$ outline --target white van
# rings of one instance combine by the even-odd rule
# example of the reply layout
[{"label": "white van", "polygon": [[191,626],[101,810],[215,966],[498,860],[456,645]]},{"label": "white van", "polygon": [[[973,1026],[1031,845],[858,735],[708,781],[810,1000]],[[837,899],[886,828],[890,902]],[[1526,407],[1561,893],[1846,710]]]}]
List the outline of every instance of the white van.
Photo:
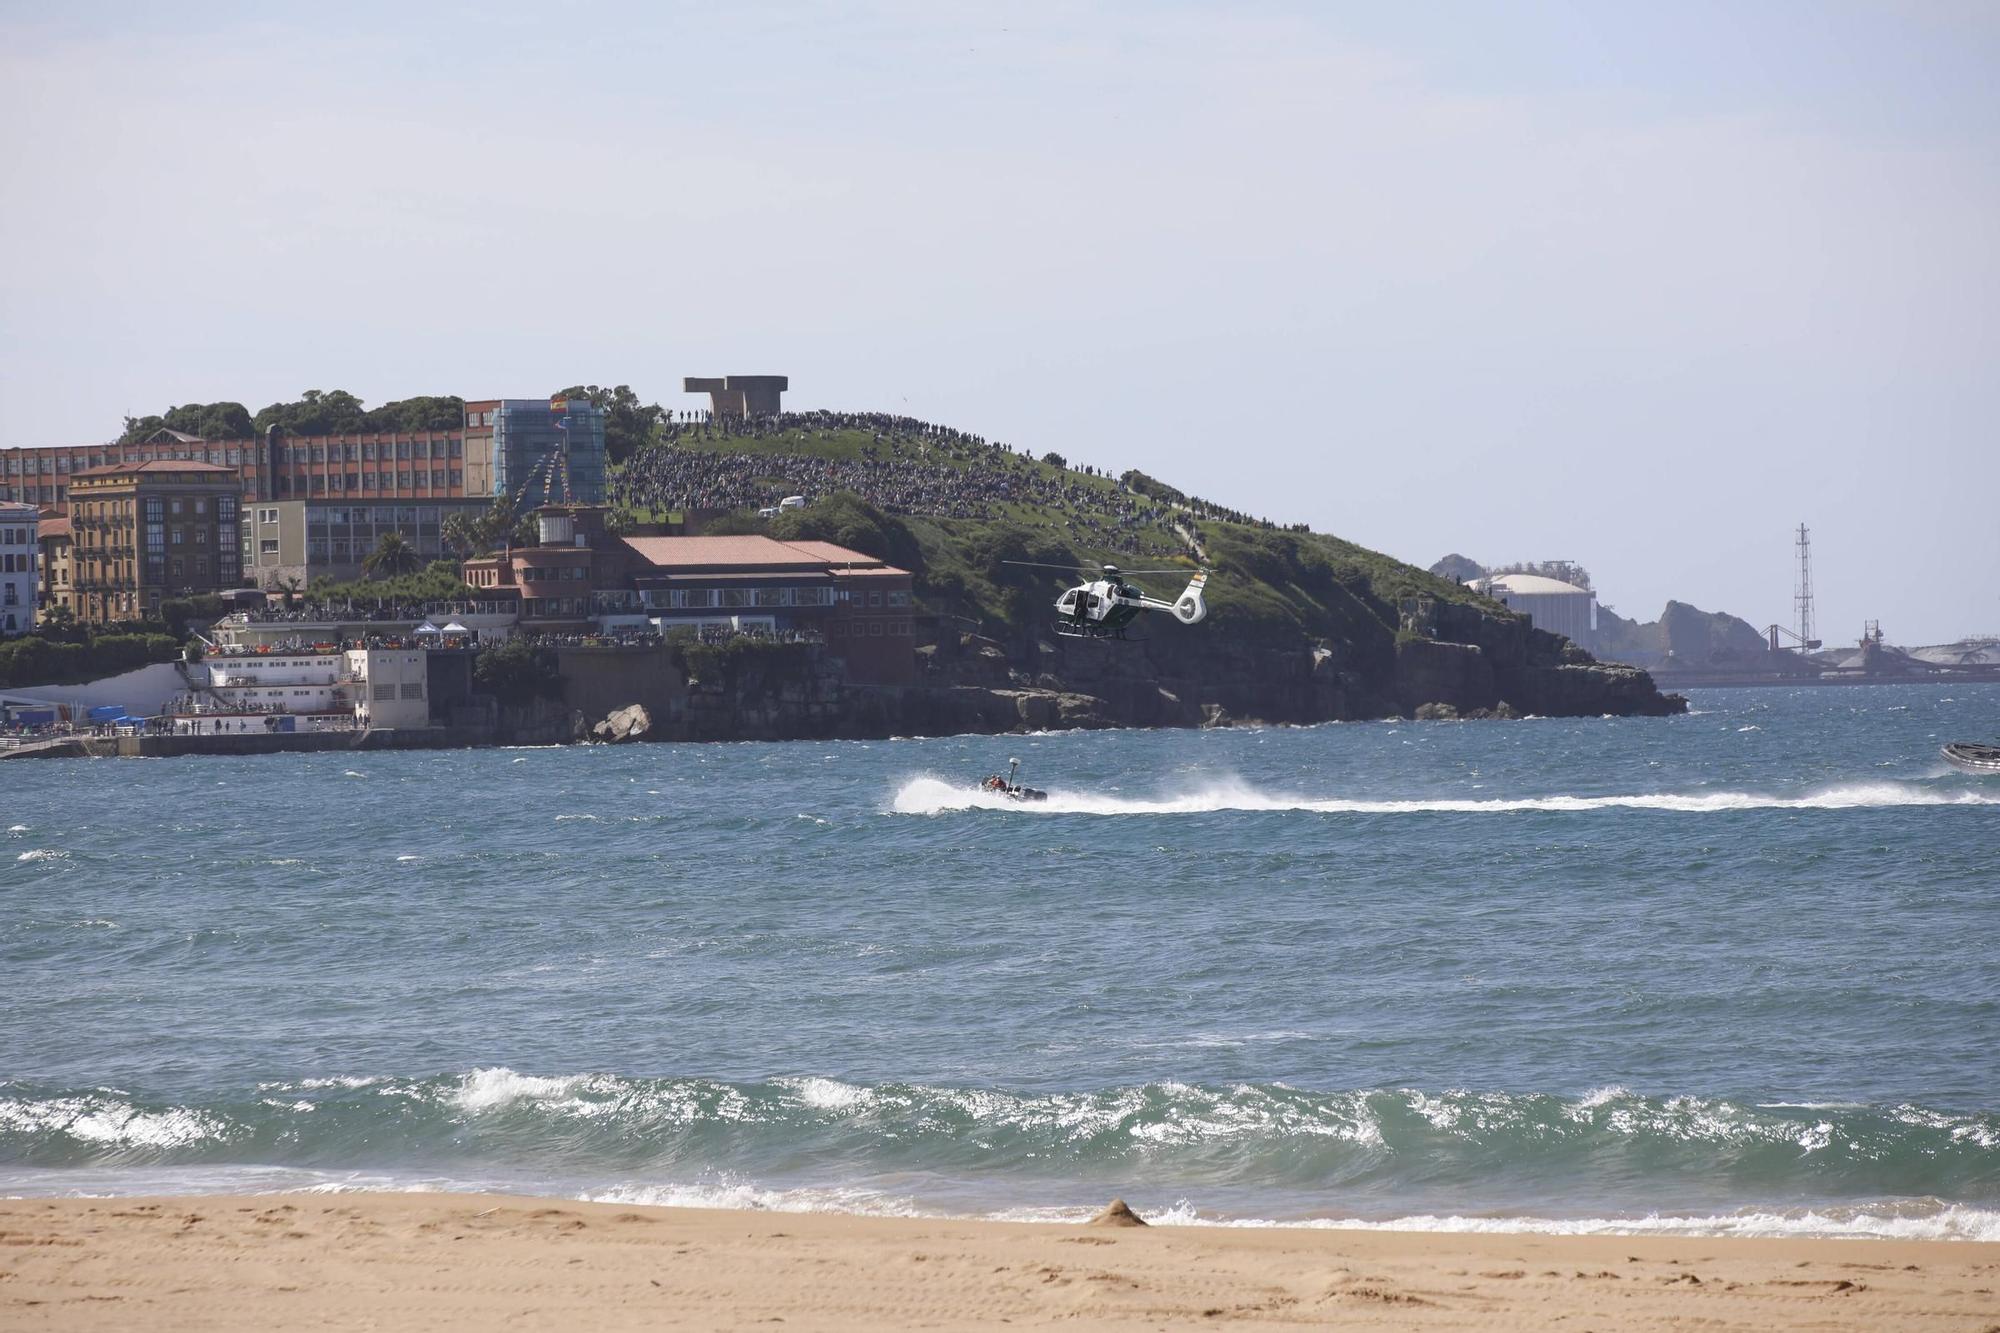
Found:
[{"label": "white van", "polygon": [[803,508],[806,504],[805,497],[796,495],[782,498],[778,507],[780,511]]}]

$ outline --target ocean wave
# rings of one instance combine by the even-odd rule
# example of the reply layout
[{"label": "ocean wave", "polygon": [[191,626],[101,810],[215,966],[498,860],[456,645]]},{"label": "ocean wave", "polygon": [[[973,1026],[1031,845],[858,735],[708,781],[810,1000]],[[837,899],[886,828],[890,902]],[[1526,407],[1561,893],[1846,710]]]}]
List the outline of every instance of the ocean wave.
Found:
[{"label": "ocean wave", "polygon": [[66,850],[53,848],[43,848],[23,852],[17,855],[16,862],[34,862],[67,860],[71,854]]},{"label": "ocean wave", "polygon": [[1320,1092],[1273,1084],[1195,1085],[1161,1082],[1091,1091],[1050,1092],[852,1081],[816,1076],[743,1083],[591,1073],[535,1074],[497,1067],[426,1078],[354,1076],[261,1082],[241,1096],[199,1101],[155,1099],[115,1089],[64,1090],[0,1083],[0,1169],[202,1164],[364,1170],[410,1161],[447,1174],[523,1171],[558,1178],[677,1180],[726,1173],[749,1179],[774,1160],[837,1182],[914,1173],[1013,1182],[1144,1182],[1161,1189],[1311,1195],[1330,1190],[1387,1202],[1429,1189],[1462,1198],[1504,1198],[1615,1179],[1639,1197],[1842,1199],[1926,1195],[1975,1205],[2000,1195],[2000,1113],[1913,1105],[1791,1107],[1701,1096],[1646,1096],[1615,1085],[1572,1096],[1469,1090],[1373,1089]]},{"label": "ocean wave", "polygon": [[1534,812],[1571,813],[1610,809],[1652,810],[1683,813],[1716,813],[1757,810],[1836,810],[1924,806],[1995,806],[2000,798],[1971,791],[1935,789],[1912,783],[1882,782],[1839,785],[1801,796],[1737,791],[1589,796],[1567,795],[1513,797],[1372,799],[1315,797],[1268,792],[1240,783],[1217,783],[1182,795],[1145,798],[1078,794],[1052,790],[1045,801],[1019,802],[935,777],[923,776],[907,780],[892,797],[891,813],[932,815],[976,809],[1032,814],[1165,815],[1242,811],[1380,815],[1436,813],[1476,814]]}]

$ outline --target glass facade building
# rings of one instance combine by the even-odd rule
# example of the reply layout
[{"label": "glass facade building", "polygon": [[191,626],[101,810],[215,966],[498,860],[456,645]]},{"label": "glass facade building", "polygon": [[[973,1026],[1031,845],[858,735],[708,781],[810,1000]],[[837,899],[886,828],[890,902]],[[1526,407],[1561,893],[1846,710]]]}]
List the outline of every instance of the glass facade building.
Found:
[{"label": "glass facade building", "polygon": [[514,496],[519,513],[550,503],[604,504],[605,500],[605,461],[604,412],[586,400],[578,398],[558,407],[545,400],[502,400],[492,410],[492,494]]}]

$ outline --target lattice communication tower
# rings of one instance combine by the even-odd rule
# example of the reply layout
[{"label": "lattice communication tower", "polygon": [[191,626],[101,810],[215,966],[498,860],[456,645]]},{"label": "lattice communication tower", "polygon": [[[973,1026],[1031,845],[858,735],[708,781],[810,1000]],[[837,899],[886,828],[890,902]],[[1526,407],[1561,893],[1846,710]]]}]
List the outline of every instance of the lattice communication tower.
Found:
[{"label": "lattice communication tower", "polygon": [[1809,529],[1802,522],[1797,531],[1795,543],[1798,565],[1797,582],[1795,588],[1796,635],[1800,643],[1807,649],[1819,647],[1814,631],[1813,589],[1811,573]]}]

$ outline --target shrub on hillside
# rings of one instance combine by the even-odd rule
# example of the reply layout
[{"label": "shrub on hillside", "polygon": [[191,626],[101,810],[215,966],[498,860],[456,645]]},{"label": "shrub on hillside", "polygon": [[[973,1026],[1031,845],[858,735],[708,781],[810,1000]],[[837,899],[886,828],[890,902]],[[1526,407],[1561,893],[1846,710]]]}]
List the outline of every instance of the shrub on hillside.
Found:
[{"label": "shrub on hillside", "polygon": [[113,633],[88,635],[81,641],[65,641],[32,634],[0,642],[0,687],[15,688],[33,685],[75,683],[116,675],[151,663],[173,661],[180,655],[181,640],[160,633]]},{"label": "shrub on hillside", "polygon": [[481,648],[474,659],[473,676],[478,689],[509,705],[525,704],[541,698],[553,699],[562,697],[562,682],[554,653],[516,636],[498,644]]}]

